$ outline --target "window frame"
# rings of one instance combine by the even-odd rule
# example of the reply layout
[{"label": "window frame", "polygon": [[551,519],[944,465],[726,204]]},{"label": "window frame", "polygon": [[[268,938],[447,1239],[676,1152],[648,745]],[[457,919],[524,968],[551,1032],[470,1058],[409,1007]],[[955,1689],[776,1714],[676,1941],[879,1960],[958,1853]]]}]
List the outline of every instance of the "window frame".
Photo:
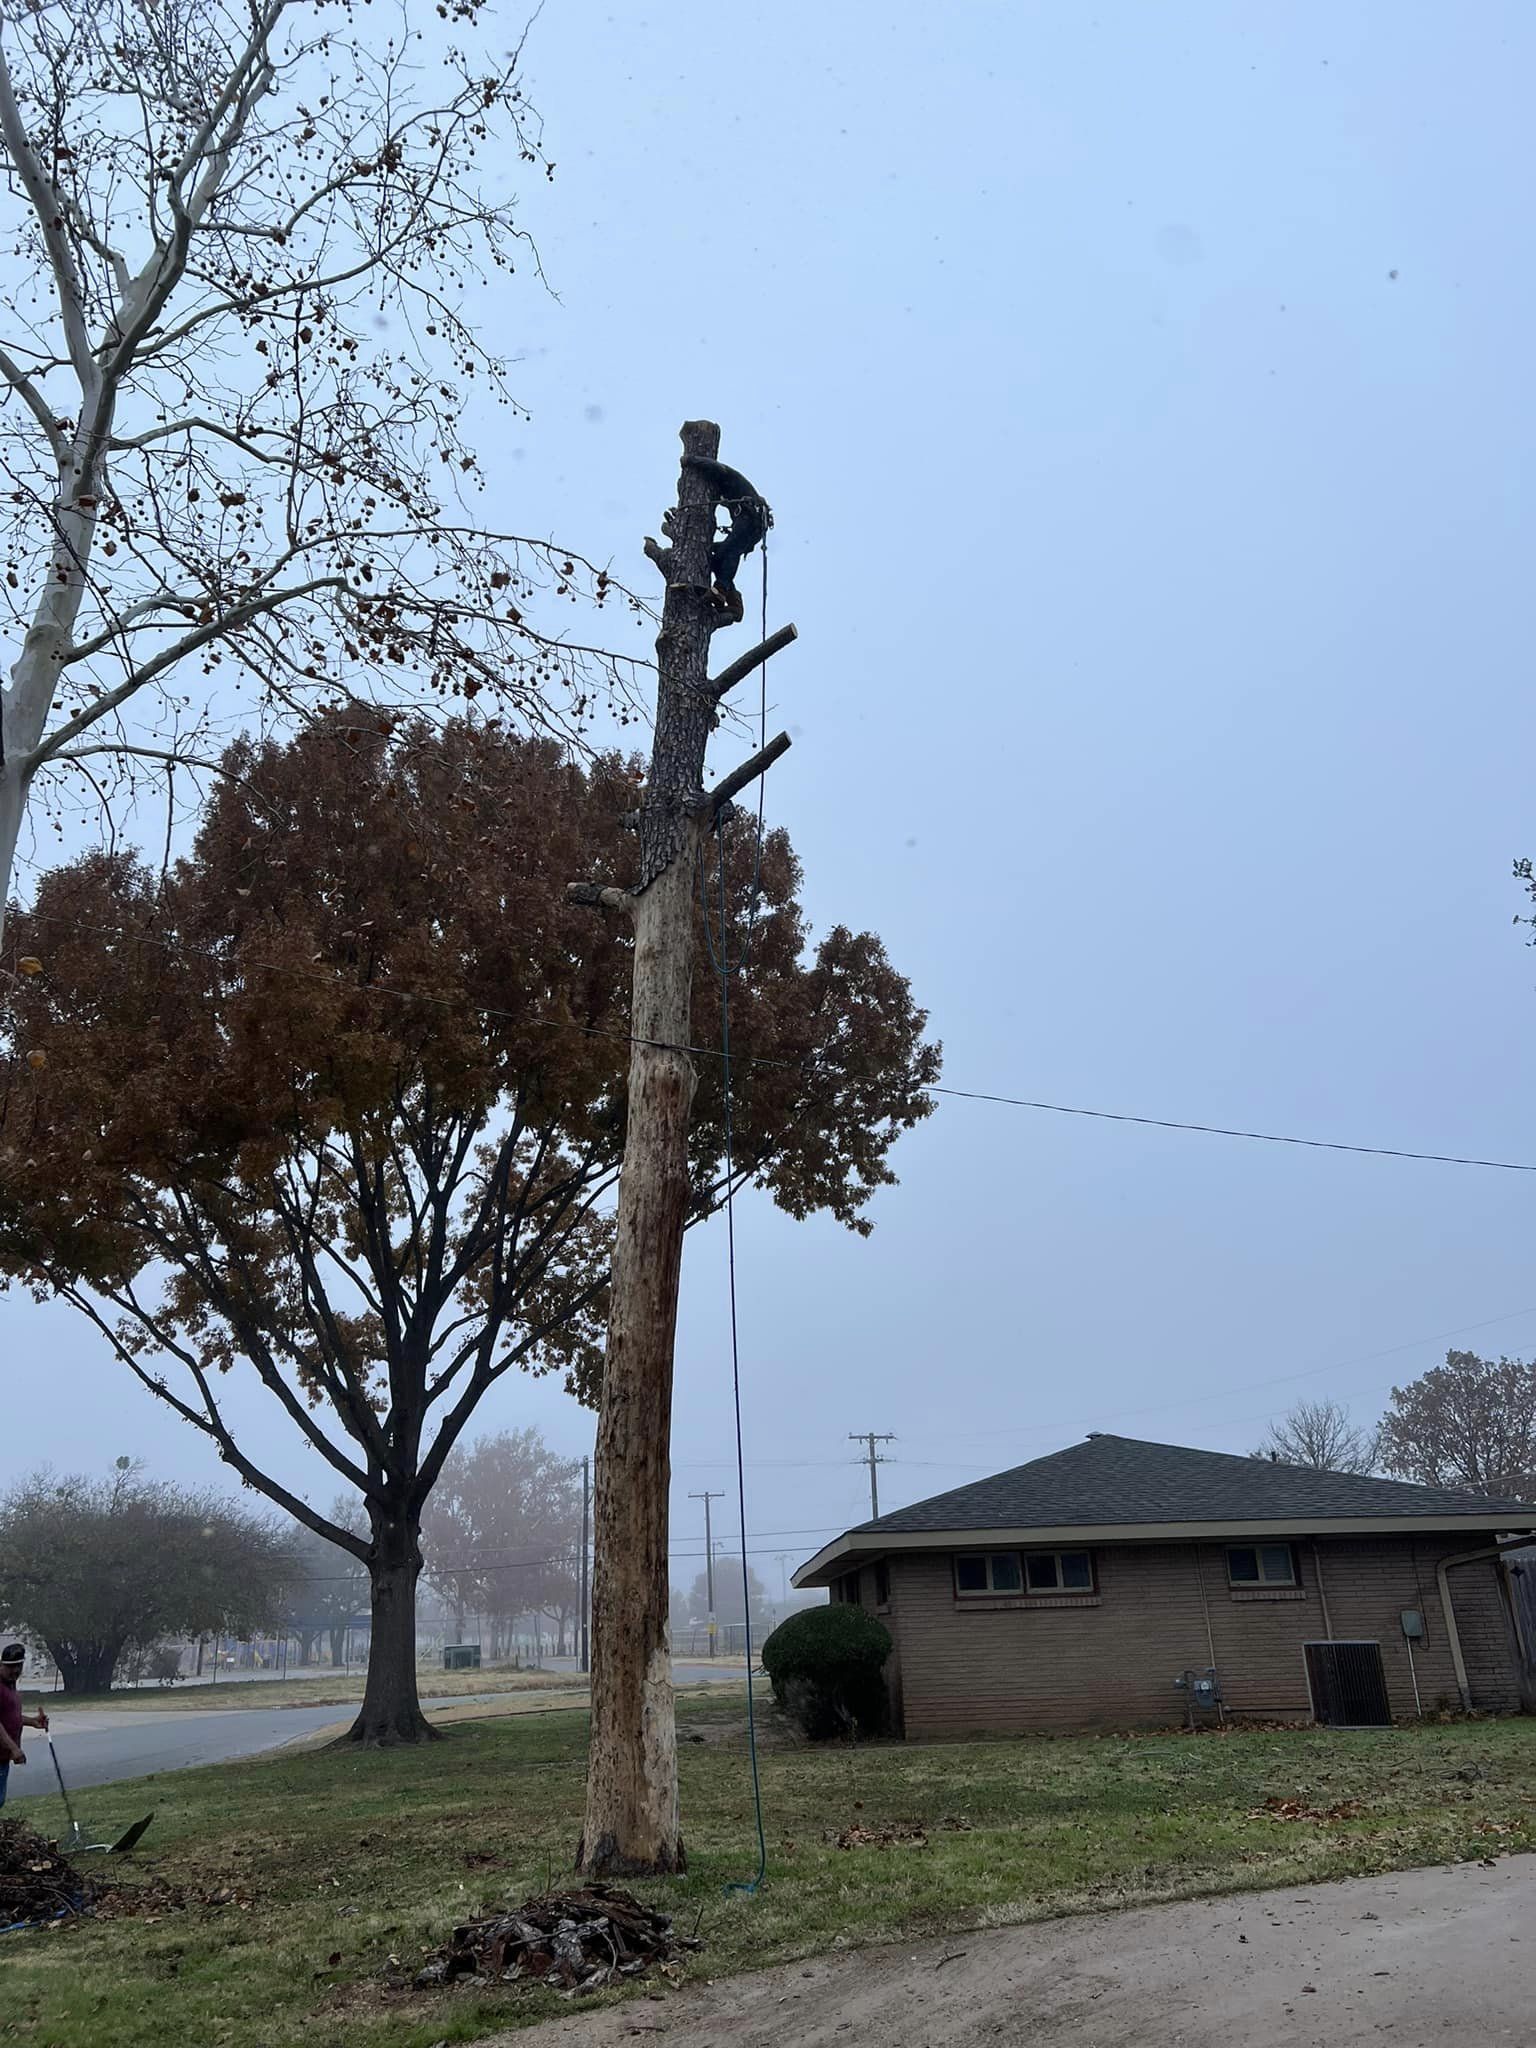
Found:
[{"label": "window frame", "polygon": [[[1021,1556],[1017,1551],[958,1551],[952,1554],[952,1584],[955,1597],[962,1600],[1013,1598],[1022,1597],[1023,1571]],[[999,1558],[1012,1558],[1019,1575],[1015,1586],[997,1587],[993,1581],[993,1562]],[[987,1582],[981,1587],[963,1587],[960,1583],[960,1567],[962,1562],[983,1564]]]},{"label": "window frame", "polygon": [[[960,1601],[1009,1599],[1024,1602],[1030,1601],[1087,1599],[1097,1597],[1099,1590],[1095,1550],[1087,1546],[1069,1546],[1064,1548],[997,1551],[957,1551],[952,1554],[952,1577],[954,1597]],[[1062,1559],[1067,1556],[1087,1558],[1090,1583],[1081,1587],[1063,1584]],[[993,1584],[992,1562],[998,1557],[1011,1557],[1017,1561],[1019,1577],[1017,1586],[999,1588]],[[1049,1556],[1054,1562],[1056,1582],[1048,1587],[1032,1587],[1029,1582],[1029,1560]],[[984,1563],[988,1580],[984,1587],[965,1588],[960,1585],[960,1566],[963,1561]]]},{"label": "window frame", "polygon": [[[1026,1593],[1033,1598],[1083,1598],[1098,1594],[1096,1555],[1091,1547],[1069,1546],[1047,1550],[1032,1550],[1023,1553]],[[1056,1583],[1048,1587],[1031,1587],[1028,1582],[1030,1560],[1039,1557],[1053,1558],[1056,1572]],[[1069,1586],[1065,1582],[1061,1561],[1068,1556],[1086,1558],[1088,1565],[1088,1584],[1080,1586]]]},{"label": "window frame", "polygon": [[[1302,1589],[1299,1546],[1295,1539],[1283,1539],[1276,1541],[1224,1545],[1226,1569],[1229,1589],[1235,1592],[1273,1592],[1298,1591]],[[1265,1569],[1265,1552],[1283,1549],[1288,1554],[1289,1576],[1284,1578],[1270,1576]],[[1233,1556],[1240,1552],[1253,1552],[1257,1575],[1250,1579],[1237,1577],[1233,1571]]]}]

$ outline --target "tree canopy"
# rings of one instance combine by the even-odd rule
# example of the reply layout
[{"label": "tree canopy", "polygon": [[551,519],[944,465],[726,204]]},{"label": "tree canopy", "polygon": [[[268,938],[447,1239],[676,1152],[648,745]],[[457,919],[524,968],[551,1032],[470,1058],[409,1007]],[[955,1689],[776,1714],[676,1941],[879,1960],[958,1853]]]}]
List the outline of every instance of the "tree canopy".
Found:
[{"label": "tree canopy", "polygon": [[1455,1350],[1447,1352],[1446,1362],[1405,1387],[1392,1389],[1391,1403],[1380,1427],[1380,1457],[1384,1469],[1393,1476],[1424,1484],[1459,1487],[1505,1499],[1536,1500],[1536,1363],[1502,1357],[1495,1361]]},{"label": "tree canopy", "polygon": [[[714,1617],[722,1627],[740,1625],[746,1620],[746,1606],[743,1596],[743,1575],[740,1554],[717,1553],[714,1564]],[[680,1609],[690,1617],[707,1618],[709,1611],[709,1575],[701,1571],[694,1579]],[[747,1576],[750,1592],[752,1619],[755,1627],[770,1611],[772,1605],[769,1594],[755,1569],[749,1566]]]},{"label": "tree canopy", "polygon": [[294,1563],[283,1533],[272,1519],[253,1516],[208,1489],[188,1489],[144,1478],[140,1469],[124,1460],[108,1479],[37,1471],[0,1499],[0,1554],[3,1558],[9,1620],[46,1644],[70,1691],[106,1691],[123,1656],[150,1650],[165,1636],[242,1631],[268,1626],[280,1611],[280,1584]]},{"label": "tree canopy", "polygon": [[[589,1400],[597,1383],[612,1215],[627,1101],[629,929],[566,902],[572,876],[633,873],[634,764],[612,757],[583,768],[549,740],[516,736],[494,721],[393,722],[355,707],[287,743],[241,741],[229,751],[191,855],[162,875],[132,856],[92,853],[45,876],[13,942],[40,970],[6,981],[0,1030],[0,1264],[84,1314],[142,1383],[212,1441],[232,1468],[307,1526],[370,1564],[379,1656],[381,1573],[415,1581],[420,1514],[483,1395],[512,1371],[557,1372]],[[794,1217],[824,1209],[860,1233],[898,1134],[928,1115],[939,1062],[909,989],[874,935],[837,926],[812,945],[798,900],[800,870],[784,833],[768,832],[758,861],[749,819],[724,827],[731,921],[722,941],[752,962],[732,994],[734,1182],[756,1182]],[[363,1500],[369,1535],[342,1528],[258,1464],[230,1424],[220,1390],[232,1371],[253,1372],[305,1442]],[[710,1216],[726,1193],[718,983],[701,944],[694,1002],[699,1078],[691,1141],[692,1220]]]},{"label": "tree canopy", "polygon": [[1315,1401],[1303,1399],[1269,1428],[1265,1439],[1252,1456],[1294,1465],[1346,1473],[1369,1474],[1378,1469],[1379,1459],[1376,1430],[1355,1424],[1347,1407],[1330,1399]]},{"label": "tree canopy", "polygon": [[578,1603],[581,1496],[580,1463],[553,1453],[535,1428],[483,1436],[451,1453],[425,1512],[422,1531],[426,1577],[456,1616],[472,1612],[489,1618],[503,1637],[518,1614],[570,1615]]}]

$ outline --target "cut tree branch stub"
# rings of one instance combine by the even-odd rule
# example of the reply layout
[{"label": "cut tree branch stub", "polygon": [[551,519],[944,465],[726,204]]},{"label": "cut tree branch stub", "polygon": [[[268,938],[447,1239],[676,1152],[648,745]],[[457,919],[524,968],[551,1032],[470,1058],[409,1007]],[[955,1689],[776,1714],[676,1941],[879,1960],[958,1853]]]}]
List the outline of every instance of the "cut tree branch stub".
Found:
[{"label": "cut tree branch stub", "polygon": [[792,742],[788,732],[781,732],[765,746],[725,777],[710,794],[709,805],[711,818],[716,818],[730,801],[790,749]]},{"label": "cut tree branch stub", "polygon": [[797,639],[797,628],[791,623],[777,630],[757,646],[728,665],[719,676],[711,679],[709,689],[716,701],[751,674],[775,654]]},{"label": "cut tree branch stub", "polygon": [[585,906],[627,911],[633,906],[629,892],[621,888],[594,883],[573,882],[567,885],[566,894],[568,902]]}]

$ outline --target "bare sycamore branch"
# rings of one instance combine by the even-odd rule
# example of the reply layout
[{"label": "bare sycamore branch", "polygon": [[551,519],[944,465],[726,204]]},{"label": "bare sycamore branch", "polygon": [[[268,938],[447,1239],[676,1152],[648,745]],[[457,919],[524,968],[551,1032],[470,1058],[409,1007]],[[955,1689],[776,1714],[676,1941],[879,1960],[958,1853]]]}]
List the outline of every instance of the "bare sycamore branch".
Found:
[{"label": "bare sycamore branch", "polygon": [[509,200],[487,196],[479,180],[486,156],[549,172],[537,121],[517,79],[518,52],[489,61],[456,40],[475,31],[481,0],[457,0],[427,16],[432,35],[342,0],[0,0],[0,243],[9,261],[0,330],[0,629],[11,641],[0,697],[0,907],[4,903],[24,807],[40,773],[85,776],[83,740],[123,777],[148,760],[202,766],[241,722],[310,716],[345,699],[401,710],[469,702],[571,740],[601,707],[628,718],[631,662],[554,623],[550,605],[639,603],[591,562],[534,533],[487,532],[471,508],[485,481],[470,429],[474,406],[514,407],[502,361],[481,341],[468,312],[489,280],[537,260]]}]

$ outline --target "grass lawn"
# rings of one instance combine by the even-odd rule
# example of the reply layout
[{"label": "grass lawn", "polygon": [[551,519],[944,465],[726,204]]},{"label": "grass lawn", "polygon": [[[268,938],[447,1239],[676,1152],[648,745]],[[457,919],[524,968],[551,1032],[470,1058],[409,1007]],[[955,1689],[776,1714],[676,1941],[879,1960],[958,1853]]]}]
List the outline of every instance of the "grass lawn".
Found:
[{"label": "grass lawn", "polygon": [[[23,1685],[24,1704],[29,1713],[40,1703],[62,1722],[70,1711],[112,1709],[135,1711],[229,1710],[235,1708],[276,1708],[356,1704],[363,1699],[365,1674],[361,1670],[289,1679],[224,1678],[216,1682],[133,1688],[93,1694],[51,1694]],[[498,1668],[449,1673],[436,1668],[418,1672],[418,1690],[424,1700],[527,1690],[585,1686],[585,1680],[570,1671]]]},{"label": "grass lawn", "polygon": [[[938,1746],[770,1747],[762,1759],[769,1834],[768,1882],[755,1898],[724,1889],[754,1871],[755,1845],[740,1703],[715,1696],[681,1702],[682,1763],[688,1879],[638,1888],[674,1905],[686,1930],[702,1910],[705,1949],[689,1967],[711,1977],[845,1944],[1536,1848],[1536,1723],[1530,1720],[1340,1734],[1312,1730],[1192,1737],[1029,1739]],[[3,1939],[4,2037],[59,2048],[278,2048],[302,2038],[320,2048],[432,2048],[569,2008],[551,1994],[524,1987],[411,1994],[386,1988],[388,1958],[408,1972],[453,1921],[563,1879],[579,1826],[585,1716],[566,1712],[462,1724],[421,1752],[312,1752],[183,1774],[88,1795],[89,1817],[105,1826],[155,1804],[156,1826],[121,1882],[183,1886],[187,1907]],[[827,1831],[922,1822],[927,1845],[836,1848]],[[1268,1797],[1335,1817],[1274,1819],[1254,1813]],[[29,1800],[20,1811],[35,1824],[54,1825],[51,1802]]]}]

